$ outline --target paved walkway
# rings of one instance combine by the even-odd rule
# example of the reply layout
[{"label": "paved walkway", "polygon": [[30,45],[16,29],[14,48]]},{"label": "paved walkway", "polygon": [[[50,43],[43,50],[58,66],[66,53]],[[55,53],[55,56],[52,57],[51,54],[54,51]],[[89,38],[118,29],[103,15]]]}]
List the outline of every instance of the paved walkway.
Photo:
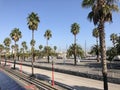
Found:
[{"label": "paved walkway", "polygon": [[[55,72],[54,73],[55,77],[55,81],[61,82],[61,83],[69,85],[73,87],[78,90],[103,90],[103,82],[101,81],[91,79],[75,76],[66,74]],[[37,69],[39,68],[34,68],[34,72],[35,74],[39,74],[46,75],[46,76],[51,78],[52,74],[52,72],[47,70]],[[115,84],[109,83],[109,90],[119,90],[120,89],[120,85],[119,84]],[[22,70],[26,72],[31,73],[31,67],[23,66],[22,65]],[[19,68],[21,68],[21,66],[19,65],[16,66]]]}]

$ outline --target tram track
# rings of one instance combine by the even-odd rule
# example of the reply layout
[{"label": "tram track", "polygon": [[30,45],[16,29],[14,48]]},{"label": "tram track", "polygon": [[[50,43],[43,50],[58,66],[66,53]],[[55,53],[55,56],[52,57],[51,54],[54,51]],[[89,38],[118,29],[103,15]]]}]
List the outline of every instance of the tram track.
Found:
[{"label": "tram track", "polygon": [[[30,84],[35,86],[36,87],[40,90],[60,90],[58,89],[57,89],[46,83],[44,83],[37,79],[33,77],[18,71],[13,69],[11,69],[7,67],[0,67],[3,69],[7,72],[16,77]],[[34,88],[34,90],[35,90],[35,89]]]}]

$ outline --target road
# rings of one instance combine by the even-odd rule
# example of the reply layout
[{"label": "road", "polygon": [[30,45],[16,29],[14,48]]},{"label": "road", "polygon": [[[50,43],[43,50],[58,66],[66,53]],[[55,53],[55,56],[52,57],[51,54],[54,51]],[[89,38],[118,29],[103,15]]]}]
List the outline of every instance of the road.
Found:
[{"label": "road", "polygon": [[[64,84],[66,84],[73,87],[77,90],[103,90],[103,82],[101,81],[91,79],[75,76],[66,74],[55,72],[54,73],[55,81],[60,82]],[[40,74],[45,75],[51,78],[52,74],[52,72],[47,70],[37,69],[39,68],[34,68],[34,73],[36,74]],[[120,85],[119,84],[115,84],[109,83],[108,86],[109,86],[109,90],[119,90],[120,89]],[[22,66],[22,69],[20,65],[17,65],[15,66],[21,69],[26,72],[31,73],[31,67],[26,66]]]}]

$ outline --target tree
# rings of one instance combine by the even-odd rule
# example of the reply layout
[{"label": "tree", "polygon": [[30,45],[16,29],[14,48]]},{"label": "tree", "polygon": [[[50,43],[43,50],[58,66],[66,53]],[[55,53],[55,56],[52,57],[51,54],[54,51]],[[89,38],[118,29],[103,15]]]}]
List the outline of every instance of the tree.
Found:
[{"label": "tree", "polygon": [[[36,13],[32,12],[27,18],[28,24],[27,22],[28,26],[28,27],[31,31],[32,29],[32,42],[34,39],[34,31],[38,29],[38,25],[40,21],[38,15]],[[33,61],[34,57],[33,53],[34,55],[34,49],[32,52],[32,63],[31,61],[32,67],[32,77],[34,74],[34,67],[33,63],[34,59]],[[31,48],[32,48],[33,50],[34,46],[33,44]]]},{"label": "tree", "polygon": [[25,55],[24,57],[25,52],[24,54],[26,46],[26,42],[24,41],[22,42],[23,52],[23,58],[25,62]]},{"label": "tree", "polygon": [[[48,31],[47,29],[44,35],[44,36],[46,39],[47,47],[48,47],[48,41],[52,36],[51,30],[48,29]],[[47,50],[47,58],[49,64],[49,52],[48,51],[50,50]],[[47,49],[48,49],[48,48],[47,48]]]},{"label": "tree", "polygon": [[44,47],[42,45],[39,45],[39,50],[40,50]]},{"label": "tree", "polygon": [[7,37],[6,39],[5,37],[4,43],[6,52],[5,59],[5,64],[6,66],[7,54],[8,53],[9,53],[11,41],[11,39]]},{"label": "tree", "polygon": [[12,57],[14,61],[14,57],[13,53],[15,46],[13,45],[11,45],[12,51]]},{"label": "tree", "polygon": [[4,47],[1,43],[0,45],[0,63],[1,65],[1,60],[2,52],[4,49]]},{"label": "tree", "polygon": [[117,54],[117,52],[116,48],[112,47],[110,48],[108,48],[106,53],[108,58],[107,59],[111,62],[113,60],[114,56],[118,55]]},{"label": "tree", "polygon": [[117,34],[113,33],[110,35],[110,40],[112,41],[114,48],[117,41],[118,37]]},{"label": "tree", "polygon": [[33,56],[33,63],[35,60],[35,56],[34,49],[35,51],[34,47],[36,42],[35,40],[31,40],[30,44],[32,48],[31,47],[31,51]]},{"label": "tree", "polygon": [[107,74],[107,69],[106,56],[106,52],[105,37],[105,32],[104,28],[105,22],[112,22],[112,11],[118,11],[119,9],[117,3],[116,5],[116,0],[83,0],[82,2],[82,6],[84,7],[91,8],[91,10],[89,14],[88,15],[88,19],[91,21],[93,21],[94,25],[98,25],[99,35],[100,45],[101,51],[102,67],[103,78],[104,84],[104,90],[108,90]]},{"label": "tree", "polygon": [[42,45],[39,45],[39,51],[40,49],[39,54],[39,59],[42,55],[42,51],[41,51],[43,47]]},{"label": "tree", "polygon": [[76,65],[76,36],[79,32],[80,26],[79,28],[79,24],[75,23],[74,22],[71,26],[71,32],[74,36],[74,47],[75,45],[74,50],[74,65]]},{"label": "tree", "polygon": [[16,55],[18,59],[19,62],[20,53],[19,52],[19,45],[17,44],[15,45],[16,51]]},{"label": "tree", "polygon": [[35,40],[31,40],[30,43],[31,46],[35,46],[36,41]]},{"label": "tree", "polygon": [[14,42],[15,49],[14,54],[15,59],[14,60],[14,68],[15,70],[16,59],[16,55],[17,51],[16,42],[18,42],[21,37],[22,39],[22,34],[20,30],[18,29],[20,28],[15,28],[11,31],[10,36]]},{"label": "tree", "polygon": [[56,56],[56,54],[57,46],[55,46],[53,47],[54,51],[54,55]]},{"label": "tree", "polygon": [[94,28],[92,33],[93,37],[97,38],[96,39],[96,43],[97,47],[96,45],[97,49],[96,53],[97,57],[97,62],[99,62],[100,61],[99,56],[99,47],[98,43],[99,33],[97,28]]},{"label": "tree", "polygon": [[100,54],[100,47],[96,45],[92,46],[91,49],[90,54],[98,55],[99,52]]},{"label": "tree", "polygon": [[116,42],[116,44],[117,54],[120,55],[120,36],[119,36]]},{"label": "tree", "polygon": [[57,46],[56,46],[53,47],[55,52],[57,50]]},{"label": "tree", "polygon": [[[83,57],[84,56],[84,52],[82,48],[80,48],[82,47],[76,44],[76,56],[79,57]],[[68,48],[67,53],[67,57],[71,57],[75,54],[74,53],[75,44],[73,44]],[[75,64],[75,61],[74,62]]]}]

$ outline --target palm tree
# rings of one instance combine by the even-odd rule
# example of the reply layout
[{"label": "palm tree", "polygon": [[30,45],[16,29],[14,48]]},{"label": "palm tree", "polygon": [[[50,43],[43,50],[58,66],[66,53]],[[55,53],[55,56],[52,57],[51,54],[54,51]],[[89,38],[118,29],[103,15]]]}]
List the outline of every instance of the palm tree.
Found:
[{"label": "palm tree", "polygon": [[1,57],[2,55],[1,56],[3,49],[4,51],[4,47],[1,43],[0,45],[0,65],[1,63]]},{"label": "palm tree", "polygon": [[30,44],[31,46],[35,46],[36,41],[35,40],[31,40]]},{"label": "palm tree", "polygon": [[116,42],[118,38],[117,34],[113,33],[110,35],[110,40],[112,41],[114,48],[115,46]]},{"label": "palm tree", "polygon": [[7,38],[4,39],[4,43],[6,52],[5,59],[5,66],[6,64],[7,56],[7,52],[8,54],[10,49],[8,48],[10,48],[11,40],[11,39],[7,37]]},{"label": "palm tree", "polygon": [[91,47],[90,54],[98,55],[98,54],[100,51],[100,47],[96,45],[95,45]]},{"label": "palm tree", "polygon": [[117,54],[120,55],[120,36],[118,36],[117,43],[116,44]]},{"label": "palm tree", "polygon": [[105,37],[105,32],[104,28],[105,22],[112,22],[112,11],[118,11],[119,9],[117,3],[116,5],[116,0],[83,0],[82,2],[82,6],[87,8],[91,8],[91,10],[88,15],[88,19],[91,21],[93,21],[94,25],[98,25],[99,35],[100,44],[101,52],[101,57],[103,66],[102,69],[103,76],[104,86],[104,90],[108,90],[107,75],[107,69],[106,56],[106,52]]},{"label": "palm tree", "polygon": [[16,53],[17,51],[16,42],[20,40],[19,39],[22,37],[21,30],[20,32],[19,28],[15,28],[11,31],[10,36],[14,42],[15,49],[14,54],[14,59],[15,57],[14,62],[14,68],[15,70],[16,58]]},{"label": "palm tree", "polygon": [[54,55],[56,56],[56,54],[57,46],[55,46],[53,47],[54,51]]},{"label": "palm tree", "polygon": [[[47,47],[48,47],[48,41],[52,37],[51,30],[48,29],[48,30],[47,29],[44,35],[45,38],[46,38]],[[48,59],[48,63],[49,63],[49,53],[47,49],[47,59]],[[47,48],[48,49],[48,48]]]},{"label": "palm tree", "polygon": [[56,52],[57,46],[52,47],[54,48],[54,52],[55,50]]},{"label": "palm tree", "polygon": [[[81,48],[82,47],[76,44],[76,55],[78,57],[83,57],[84,53],[83,49]],[[74,47],[75,44],[73,44],[68,48],[67,53],[67,57],[72,57],[70,56],[74,55],[74,51],[75,45]]]},{"label": "palm tree", "polygon": [[99,56],[99,47],[98,43],[99,33],[97,28],[94,28],[92,33],[93,37],[97,38],[96,39],[97,49],[97,54],[96,52],[97,58],[97,62],[99,62],[100,61]]},{"label": "palm tree", "polygon": [[16,55],[18,59],[19,62],[20,53],[19,52],[19,45],[17,43],[15,46],[16,51]]},{"label": "palm tree", "polygon": [[33,63],[35,61],[35,57],[34,48],[36,41],[35,40],[31,40],[30,45],[32,46],[31,51],[33,55]]},{"label": "palm tree", "polygon": [[15,47],[14,45],[11,45],[12,51],[12,58],[14,59],[13,51]]},{"label": "palm tree", "polygon": [[26,46],[26,42],[24,41],[22,42],[23,52],[23,58],[25,62],[25,58],[24,54]]},{"label": "palm tree", "polygon": [[75,43],[74,47],[75,45],[74,52],[74,65],[76,65],[76,36],[79,32],[80,26],[79,28],[79,24],[75,23],[74,22],[71,26],[71,32],[74,36],[74,45]]},{"label": "palm tree", "polygon": [[39,45],[39,46],[40,51],[43,47],[42,45]]},{"label": "palm tree", "polygon": [[43,47],[42,45],[39,45],[39,51],[40,49],[39,54],[39,59],[42,55],[42,51],[41,51]]},{"label": "palm tree", "polygon": [[[40,21],[38,15],[33,12],[27,17],[28,24],[27,22],[28,26],[28,27],[31,31],[32,29],[32,42],[34,39],[34,30],[37,30],[38,29],[38,25]],[[33,60],[34,62],[33,58],[34,59],[33,55],[34,53],[34,49],[32,52],[32,63],[31,61],[32,67],[32,77],[34,74],[34,70],[33,67],[34,69]],[[33,44],[31,48],[32,48],[33,50],[34,46]]]}]

